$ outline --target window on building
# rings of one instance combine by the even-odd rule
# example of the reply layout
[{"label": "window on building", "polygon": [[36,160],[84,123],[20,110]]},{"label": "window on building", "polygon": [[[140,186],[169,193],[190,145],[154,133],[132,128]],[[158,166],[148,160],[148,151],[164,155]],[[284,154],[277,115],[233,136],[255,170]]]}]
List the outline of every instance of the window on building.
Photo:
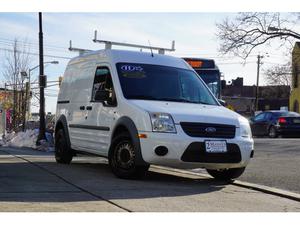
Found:
[{"label": "window on building", "polygon": [[297,88],[298,86],[298,79],[299,71],[299,67],[296,63],[295,66],[293,68],[293,88]]},{"label": "window on building", "polygon": [[299,104],[297,100],[295,100],[293,106],[293,111],[295,112],[299,112]]}]

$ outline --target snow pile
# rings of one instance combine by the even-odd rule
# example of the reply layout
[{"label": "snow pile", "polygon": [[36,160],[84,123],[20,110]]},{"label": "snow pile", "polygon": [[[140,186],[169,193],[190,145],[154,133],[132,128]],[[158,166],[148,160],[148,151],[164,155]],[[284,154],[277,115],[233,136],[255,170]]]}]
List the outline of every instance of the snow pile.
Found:
[{"label": "snow pile", "polygon": [[35,131],[37,130],[26,130],[25,132],[11,133],[6,136],[6,144],[7,146],[18,147],[24,147],[35,148],[36,146],[36,142],[38,134],[39,133]]},{"label": "snow pile", "polygon": [[5,144],[2,138],[0,138],[0,146],[6,145]]},{"label": "snow pile", "polygon": [[11,133],[6,135],[5,138],[3,146],[20,147],[26,147],[48,152],[50,151],[54,151],[53,144],[53,138],[51,134],[50,133],[46,133],[46,139],[48,140],[41,140],[39,146],[36,146],[36,141],[38,137],[38,133],[39,133],[38,129],[34,129],[36,130],[26,130],[25,132]]}]

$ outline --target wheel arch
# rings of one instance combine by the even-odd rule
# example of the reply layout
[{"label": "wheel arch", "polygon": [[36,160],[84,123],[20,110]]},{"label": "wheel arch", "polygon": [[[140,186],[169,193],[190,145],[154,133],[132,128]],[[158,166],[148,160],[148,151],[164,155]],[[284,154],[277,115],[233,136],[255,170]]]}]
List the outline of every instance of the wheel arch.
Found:
[{"label": "wheel arch", "polygon": [[136,127],[134,122],[129,117],[125,116],[120,118],[119,118],[115,125],[115,126],[111,134],[111,142],[108,154],[109,158],[112,152],[112,148],[113,140],[117,135],[123,132],[128,132],[134,145],[136,146],[136,156],[135,161],[136,165],[148,165],[148,163],[144,161],[143,157],[142,156],[140,141],[138,135],[138,131]]},{"label": "wheel arch", "polygon": [[60,129],[63,129],[64,133],[66,137],[67,143],[70,147],[71,145],[71,144],[69,136],[68,126],[66,117],[63,115],[61,115],[57,120],[55,126],[55,134],[56,136],[56,132]]}]

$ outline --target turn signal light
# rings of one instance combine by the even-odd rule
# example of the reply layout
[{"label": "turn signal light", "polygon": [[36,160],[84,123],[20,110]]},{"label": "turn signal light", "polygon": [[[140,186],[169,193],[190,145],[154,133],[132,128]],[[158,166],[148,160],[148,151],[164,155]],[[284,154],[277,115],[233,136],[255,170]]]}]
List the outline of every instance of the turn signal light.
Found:
[{"label": "turn signal light", "polygon": [[278,120],[279,121],[277,122],[282,124],[287,122],[285,118],[280,117]]},{"label": "turn signal light", "polygon": [[138,134],[138,137],[141,138],[147,138],[147,135],[145,134]]}]

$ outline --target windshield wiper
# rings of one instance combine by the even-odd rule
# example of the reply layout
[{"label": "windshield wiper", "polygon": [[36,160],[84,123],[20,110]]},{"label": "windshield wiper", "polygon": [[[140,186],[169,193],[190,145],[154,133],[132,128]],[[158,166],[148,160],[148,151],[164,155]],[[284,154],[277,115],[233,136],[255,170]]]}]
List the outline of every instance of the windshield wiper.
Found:
[{"label": "windshield wiper", "polygon": [[201,104],[210,105],[214,105],[206,102],[204,102],[200,101],[197,103]]},{"label": "windshield wiper", "polygon": [[157,100],[165,101],[180,102],[181,102],[196,103],[198,102],[191,101],[187,99],[179,98],[158,98]]},{"label": "windshield wiper", "polygon": [[211,104],[206,102],[200,101],[193,101],[186,99],[181,98],[177,99],[171,98],[159,98],[158,100],[168,101],[181,102],[191,103],[200,104],[211,105]]},{"label": "windshield wiper", "polygon": [[194,103],[199,104],[212,105],[206,102],[197,101],[193,101],[186,99],[180,98],[176,99],[178,98],[157,98],[153,96],[147,95],[133,95],[126,97],[129,99],[135,99],[148,100],[165,101],[179,102]]}]

